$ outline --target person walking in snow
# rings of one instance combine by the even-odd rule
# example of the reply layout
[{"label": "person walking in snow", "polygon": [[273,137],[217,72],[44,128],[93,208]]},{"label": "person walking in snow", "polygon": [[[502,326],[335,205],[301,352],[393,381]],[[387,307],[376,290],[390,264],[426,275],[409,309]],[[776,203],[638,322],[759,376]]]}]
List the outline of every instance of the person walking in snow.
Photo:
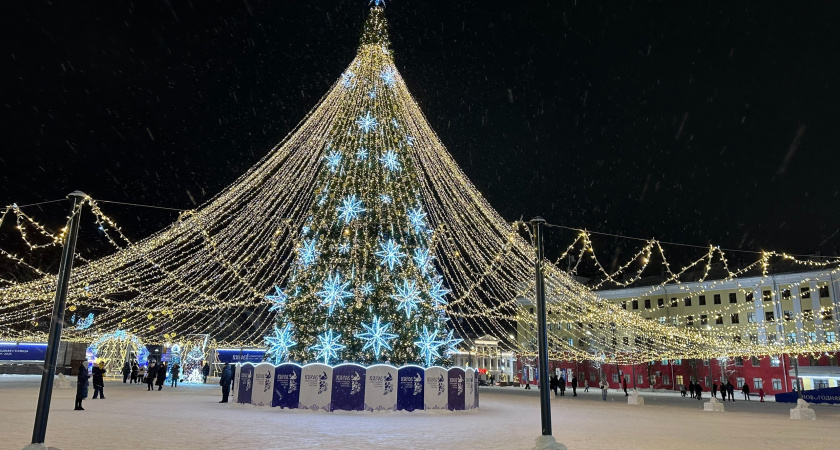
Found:
[{"label": "person walking in snow", "polygon": [[158,367],[156,362],[150,362],[145,379],[147,386],[147,391],[153,390],[153,386],[157,375]]},{"label": "person walking in snow", "polygon": [[733,402],[735,401],[734,396],[734,385],[730,382],[732,381],[727,381],[727,386],[728,400]]},{"label": "person walking in snow", "polygon": [[713,382],[712,389],[712,398],[716,398],[718,387],[717,383],[715,382]]},{"label": "person walking in snow", "polygon": [[222,400],[218,403],[227,403],[230,391],[231,384],[233,380],[233,376],[232,371],[230,365],[226,362],[223,367],[221,376],[220,381],[220,385],[222,389]]},{"label": "person walking in snow", "polygon": [[104,393],[104,376],[105,372],[104,367],[104,362],[100,362],[98,366],[94,365],[92,369],[93,377],[94,394],[92,398],[96,399],[100,397],[105,400]]},{"label": "person walking in snow", "polygon": [[702,387],[699,382],[695,385],[695,387],[696,399],[701,400],[702,400]]},{"label": "person walking in snow", "polygon": [[77,390],[74,410],[84,410],[82,403],[83,399],[87,397],[88,393],[89,380],[90,376],[88,373],[87,365],[87,361],[85,360],[80,363],[77,376]]},{"label": "person walking in snow", "polygon": [[164,361],[159,367],[157,371],[155,384],[158,386],[158,391],[162,390],[165,380],[167,372],[167,367]]},{"label": "person walking in snow", "polygon": [[177,385],[180,373],[180,366],[177,362],[172,365],[171,372],[171,387],[177,387]]},{"label": "person walking in snow", "polygon": [[745,400],[749,401],[750,399],[749,395],[750,393],[750,389],[747,383],[745,382],[742,388],[742,391],[744,395],[745,399]]},{"label": "person walking in snow", "polygon": [[136,361],[132,362],[131,366],[130,377],[131,375],[130,383],[133,384],[137,382],[138,381],[139,367]]},{"label": "person walking in snow", "polygon": [[695,397],[695,384],[692,382],[694,381],[690,381],[688,389],[689,391],[690,396],[693,400]]},{"label": "person walking in snow", "polygon": [[565,395],[566,385],[566,381],[565,379],[562,375],[559,379],[558,384],[560,391],[560,396],[564,396]]},{"label": "person walking in snow", "polygon": [[126,384],[130,375],[131,367],[128,361],[125,361],[123,367],[122,366],[123,383]]},{"label": "person walking in snow", "polygon": [[207,377],[208,377],[210,372],[210,368],[209,363],[205,362],[205,363],[202,369],[203,381],[206,385]]},{"label": "person walking in snow", "polygon": [[605,379],[602,378],[602,379],[599,386],[601,390],[602,396],[602,400],[606,402],[609,386]]},{"label": "person walking in snow", "polygon": [[549,384],[550,384],[550,388],[553,392],[555,397],[557,397],[558,378],[557,378],[556,374],[550,377]]},{"label": "person walking in snow", "polygon": [[760,398],[760,402],[764,402],[764,398],[765,394],[764,393],[763,388],[759,388],[758,393],[758,394]]},{"label": "person walking in snow", "polygon": [[585,383],[584,388],[585,386],[584,392],[588,392],[589,386],[589,381],[587,380],[585,380]]},{"label": "person walking in snow", "polygon": [[522,378],[525,385],[525,388],[523,389],[530,390],[531,388],[529,382],[529,380],[526,372],[523,371],[523,378]]},{"label": "person walking in snow", "polygon": [[623,377],[622,380],[622,385],[625,396],[626,396],[630,395],[627,393],[627,382],[626,377]]},{"label": "person walking in snow", "polygon": [[578,383],[578,381],[576,377],[574,375],[571,384],[573,392],[573,396],[577,396],[576,391]]}]

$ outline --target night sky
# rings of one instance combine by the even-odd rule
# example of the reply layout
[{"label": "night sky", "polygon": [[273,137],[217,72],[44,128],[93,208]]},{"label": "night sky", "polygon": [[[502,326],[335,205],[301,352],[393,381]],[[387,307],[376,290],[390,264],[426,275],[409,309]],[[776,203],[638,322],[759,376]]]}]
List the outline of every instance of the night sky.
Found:
[{"label": "night sky", "polygon": [[[835,254],[840,245],[840,46],[839,2],[704,2],[494,1],[445,1],[393,0],[386,7],[398,69],[445,146],[489,201],[508,221],[540,215],[552,223],[611,233],[746,250],[774,249],[797,253]],[[78,188],[96,198],[188,209],[210,199],[261,158],[304,117],[353,59],[367,9],[366,0],[318,1],[113,1],[101,2],[4,2],[0,8],[0,168],[0,202],[22,204],[60,198]],[[174,213],[103,204],[132,238],[141,238],[173,221]],[[549,255],[572,242],[572,232],[549,232]],[[64,217],[70,204],[26,210],[39,218]],[[628,243],[607,238],[601,242],[605,254]]]}]

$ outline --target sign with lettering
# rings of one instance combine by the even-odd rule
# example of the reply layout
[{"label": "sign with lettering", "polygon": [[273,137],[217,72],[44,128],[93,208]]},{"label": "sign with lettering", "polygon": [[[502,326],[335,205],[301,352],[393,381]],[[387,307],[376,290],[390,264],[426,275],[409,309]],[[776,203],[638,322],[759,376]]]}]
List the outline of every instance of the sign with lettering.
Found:
[{"label": "sign with lettering", "polygon": [[247,363],[239,366],[236,393],[237,403],[251,403],[251,400],[253,388],[254,365]]},{"label": "sign with lettering", "polygon": [[424,377],[424,401],[426,410],[447,409],[448,397],[448,371],[444,368],[435,366],[426,369]]},{"label": "sign with lettering", "polygon": [[424,375],[425,371],[422,367],[413,365],[401,367],[398,371],[397,396],[397,409],[405,411],[423,410],[425,398],[424,395]]},{"label": "sign with lettering", "polygon": [[466,392],[465,395],[465,410],[473,409],[476,407],[475,402],[475,390],[477,385],[476,378],[475,370],[472,368],[466,368],[464,371]]},{"label": "sign with lettering", "polygon": [[360,365],[354,364],[342,364],[333,368],[333,379],[331,399],[331,411],[337,410],[358,411],[364,410],[366,375],[366,368]]},{"label": "sign with lettering", "polygon": [[301,379],[299,405],[300,409],[323,410],[330,411],[331,396],[332,392],[333,368],[327,365],[316,363],[303,366],[301,372]]},{"label": "sign with lettering", "polygon": [[275,368],[273,364],[269,363],[260,363],[254,367],[253,378],[253,387],[252,391],[251,404],[262,406],[268,406],[272,404],[273,388],[274,374]]},{"label": "sign with lettering", "polygon": [[257,349],[217,349],[217,360],[222,363],[232,363],[230,364],[252,362],[250,363],[257,364],[264,361],[265,357],[265,350]]},{"label": "sign with lettering", "polygon": [[397,388],[398,372],[395,366],[381,364],[368,367],[366,371],[366,377],[364,401],[365,409],[369,411],[397,410]]},{"label": "sign with lettering", "polygon": [[47,344],[35,343],[0,343],[0,361],[39,361],[43,362],[45,359],[47,348]]},{"label": "sign with lettering", "polygon": [[293,363],[285,363],[276,367],[274,373],[274,390],[272,402],[272,406],[284,408],[298,408],[300,395],[301,366]]},{"label": "sign with lettering", "polygon": [[455,367],[448,369],[448,410],[465,410],[465,401],[466,387],[465,372],[462,368]]},{"label": "sign with lettering", "polygon": [[[802,399],[810,403],[840,404],[840,387],[832,387],[832,388],[809,390],[802,390]],[[796,403],[798,397],[796,392],[788,392],[790,393],[775,394],[775,401],[779,402]]]}]

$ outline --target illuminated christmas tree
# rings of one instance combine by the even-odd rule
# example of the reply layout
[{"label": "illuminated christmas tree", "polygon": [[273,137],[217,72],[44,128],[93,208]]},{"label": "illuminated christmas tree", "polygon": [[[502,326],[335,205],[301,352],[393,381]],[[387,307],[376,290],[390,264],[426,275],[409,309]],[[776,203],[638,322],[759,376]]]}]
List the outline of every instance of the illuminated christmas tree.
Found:
[{"label": "illuminated christmas tree", "polygon": [[335,114],[330,127],[323,130],[320,170],[313,192],[315,197],[308,218],[299,233],[294,265],[285,287],[276,287],[268,297],[278,315],[278,327],[266,340],[276,363],[282,360],[334,362],[347,361],[367,363],[382,361],[431,364],[439,362],[445,348],[451,347],[452,333],[447,333],[445,308],[449,291],[436,268],[432,250],[436,235],[426,213],[414,161],[409,150],[416,139],[406,132],[402,80],[394,66],[383,8],[375,4],[368,17],[357,56],[337,83],[342,91],[336,102],[321,105]]}]

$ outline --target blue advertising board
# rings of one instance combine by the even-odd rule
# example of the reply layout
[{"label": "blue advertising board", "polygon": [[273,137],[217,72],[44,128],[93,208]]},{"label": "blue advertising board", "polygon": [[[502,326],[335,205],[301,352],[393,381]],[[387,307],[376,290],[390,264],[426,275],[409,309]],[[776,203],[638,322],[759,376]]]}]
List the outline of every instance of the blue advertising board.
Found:
[{"label": "blue advertising board", "polygon": [[397,398],[397,409],[407,411],[424,410],[424,368],[417,366],[406,366],[398,369]]},{"label": "blue advertising board", "polygon": [[[802,391],[802,397],[805,402],[819,404],[817,403],[840,404],[840,386],[831,388],[811,390],[806,390]],[[798,397],[796,392],[790,392],[788,393],[776,394],[775,397],[776,402],[796,403]]]},{"label": "blue advertising board", "polygon": [[291,363],[285,363],[276,367],[275,372],[274,389],[272,406],[284,408],[298,408],[300,392],[301,366]]},{"label": "blue advertising board", "polygon": [[366,368],[355,364],[343,364],[333,368],[333,380],[331,398],[331,411],[337,410],[356,411],[360,411],[364,410],[364,406],[366,375]]},{"label": "blue advertising board", "polygon": [[18,343],[4,342],[0,344],[0,361],[44,361],[45,359],[47,348],[47,344],[37,343]]},{"label": "blue advertising board", "polygon": [[217,352],[219,362],[224,363],[229,363],[233,364],[250,362],[256,364],[265,360],[265,350],[259,349],[218,349]]}]

